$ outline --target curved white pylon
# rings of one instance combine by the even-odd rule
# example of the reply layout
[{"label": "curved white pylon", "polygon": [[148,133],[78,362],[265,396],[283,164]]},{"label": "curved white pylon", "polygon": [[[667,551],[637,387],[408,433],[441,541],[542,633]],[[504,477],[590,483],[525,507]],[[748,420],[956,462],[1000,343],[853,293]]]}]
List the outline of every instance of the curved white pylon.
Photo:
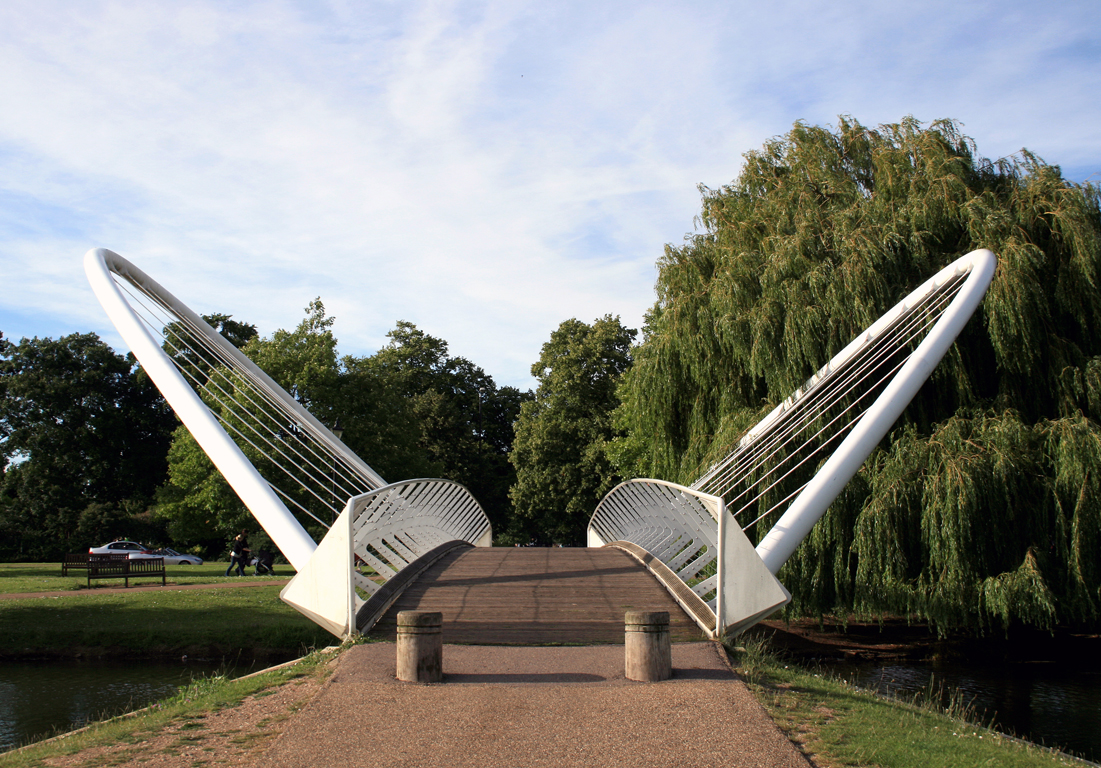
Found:
[{"label": "curved white pylon", "polygon": [[[684,579],[695,582],[694,575],[715,565],[715,578],[695,583],[694,591],[715,589],[710,605],[718,634],[742,631],[791,598],[778,599],[773,584],[760,573],[776,574],[901,414],[975,312],[993,277],[997,259],[989,250],[976,250],[951,263],[886,313],[742,438],[737,448],[680,495],[726,499],[725,508],[714,513],[714,528],[701,529],[698,513],[686,514],[681,501],[662,500],[653,480],[638,480],[615,488],[598,507],[589,526],[590,547],[613,543],[609,536],[632,542]],[[746,550],[744,533],[727,534],[725,529],[745,528],[782,509],[783,515],[755,549]],[[733,522],[744,512],[759,515],[751,521]],[[704,541],[707,550],[696,552]]]},{"label": "curved white pylon", "polygon": [[334,444],[340,442],[251,362],[193,312],[149,276],[114,252],[104,249],[92,249],[85,256],[84,265],[91,287],[118,331],[178,416],[295,569],[305,567],[317,545],[243,453],[180,373],[131,306],[116,281],[115,276],[156,297],[169,306],[178,317],[185,319],[252,374],[268,385],[273,393],[299,414],[304,421],[312,421],[321,434],[327,433]]},{"label": "curved white pylon", "polygon": [[[119,332],[186,427],[299,574],[283,589],[282,598],[338,637],[356,632],[357,588],[369,595],[379,587],[354,571],[355,556],[376,566],[384,582],[423,554],[427,545],[443,537],[489,547],[493,533],[484,511],[463,486],[446,480],[413,480],[390,485],[256,365],[168,291],[126,259],[106,249],[93,249],[84,256],[85,269],[94,292]],[[281,499],[280,494],[330,531],[318,546]],[[253,449],[272,474],[292,483],[290,490],[280,490],[254,466],[237,442]],[[332,526],[294,498],[295,485],[306,502],[332,511]],[[337,499],[352,497],[337,518]],[[217,414],[203,401],[205,396],[220,406]]]},{"label": "curved white pylon", "polygon": [[982,300],[994,275],[997,260],[991,251],[983,249],[972,252],[954,262],[909,295],[828,363],[804,389],[808,394],[818,382],[840,370],[864,348],[873,343],[878,336],[939,288],[962,276],[967,275],[960,290],[928,334],[845,439],[755,549],[771,573],[777,573],[902,413],[951,346]]}]

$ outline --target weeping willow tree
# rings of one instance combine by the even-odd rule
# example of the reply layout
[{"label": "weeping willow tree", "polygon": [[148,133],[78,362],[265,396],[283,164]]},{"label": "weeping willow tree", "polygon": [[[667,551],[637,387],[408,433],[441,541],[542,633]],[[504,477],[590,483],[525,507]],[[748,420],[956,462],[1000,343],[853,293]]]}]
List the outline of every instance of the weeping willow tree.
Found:
[{"label": "weeping willow tree", "polygon": [[[941,630],[1026,624],[1043,627],[1096,622],[1101,608],[1101,211],[1097,186],[1068,183],[1057,168],[1024,151],[1012,158],[988,162],[952,120],[924,126],[913,118],[872,130],[844,117],[834,130],[797,123],[789,133],[748,154],[739,178],[718,190],[704,189],[698,231],[680,247],[668,246],[658,264],[657,297],[622,388],[615,422],[623,435],[609,449],[623,474],[693,482],[752,426],[868,325],[935,272],[969,250],[988,247],[1000,258],[995,278],[980,309],[910,407],[779,575],[793,593],[792,611],[801,615],[898,613],[928,619]],[[779,512],[746,532],[759,541]]]}]

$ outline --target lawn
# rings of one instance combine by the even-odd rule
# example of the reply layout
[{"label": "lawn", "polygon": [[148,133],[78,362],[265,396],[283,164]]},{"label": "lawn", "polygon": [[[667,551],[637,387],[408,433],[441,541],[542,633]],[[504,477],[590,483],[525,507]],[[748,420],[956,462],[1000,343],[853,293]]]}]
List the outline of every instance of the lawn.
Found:
[{"label": "lawn", "polygon": [[[0,594],[13,594],[60,591],[76,591],[89,589],[86,575],[74,572],[63,578],[60,563],[16,563],[12,564],[0,564]],[[167,565],[166,570],[168,583],[180,585],[224,582],[229,584],[239,576],[224,577],[228,562],[206,562],[201,566],[185,565]],[[253,567],[246,571],[246,579],[270,580],[274,583],[285,583],[295,572],[292,566],[285,564],[275,566],[275,575],[255,577]],[[91,591],[108,586],[122,586],[124,582],[120,579],[113,578],[92,581]],[[130,580],[130,584],[160,584],[160,577]]]},{"label": "lawn", "polygon": [[[280,600],[278,594],[293,572],[288,565],[277,569],[277,576],[245,578],[267,582],[262,586],[238,586],[238,577],[224,577],[226,563],[207,563],[201,566],[169,566],[169,587],[148,591],[88,588],[84,577],[61,577],[59,564],[0,564],[0,594],[66,592],[59,596],[0,599],[0,657],[68,655],[126,655],[165,656],[193,652],[218,655],[274,653],[284,655],[332,644],[336,639]],[[211,589],[173,589],[173,585],[212,584]],[[137,584],[160,584],[160,580],[141,579]],[[121,586],[114,578],[104,583]]]}]

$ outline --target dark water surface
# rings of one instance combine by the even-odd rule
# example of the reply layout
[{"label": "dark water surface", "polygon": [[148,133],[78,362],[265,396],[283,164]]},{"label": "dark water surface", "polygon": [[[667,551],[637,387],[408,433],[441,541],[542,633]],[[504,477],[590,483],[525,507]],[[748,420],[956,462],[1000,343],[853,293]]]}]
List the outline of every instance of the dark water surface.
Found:
[{"label": "dark water surface", "polygon": [[[1101,762],[1101,666],[1057,663],[1023,663],[978,665],[945,662],[835,663],[824,668],[865,688],[906,700],[931,694],[947,706],[951,697],[972,708],[980,721],[993,724],[999,730]],[[0,752],[31,741],[77,728],[92,721],[140,707],[171,695],[183,684],[216,674],[238,676],[275,664],[279,660],[229,667],[215,660],[166,662],[90,660],[86,661],[0,662]]]},{"label": "dark water surface", "polygon": [[[72,730],[88,723],[138,708],[172,695],[182,686],[192,681],[219,674],[235,677],[254,671],[250,666],[239,665],[231,668],[216,660],[166,662],[115,660],[89,660],[85,661],[28,661],[0,663],[0,751],[8,750],[34,740]],[[255,667],[264,668],[278,662],[266,662]]]},{"label": "dark water surface", "polygon": [[1101,666],[1053,662],[989,664],[963,664],[956,662],[903,662],[857,664],[842,662],[824,665],[827,669],[861,687],[906,700],[931,695],[946,707],[952,698],[972,709],[980,722],[991,724],[997,730],[1048,746],[1068,751],[1096,762],[1101,762]]}]

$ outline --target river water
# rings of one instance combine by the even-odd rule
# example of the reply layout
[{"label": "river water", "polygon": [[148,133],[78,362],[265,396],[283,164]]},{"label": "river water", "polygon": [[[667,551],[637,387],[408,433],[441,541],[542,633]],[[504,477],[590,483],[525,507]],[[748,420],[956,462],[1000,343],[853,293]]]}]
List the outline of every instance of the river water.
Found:
[{"label": "river water", "polygon": [[245,667],[228,668],[220,662],[211,660],[181,661],[173,663],[126,660],[110,661],[28,661],[0,663],[0,751],[8,750],[30,741],[72,730],[88,723],[141,707],[174,694],[180,687],[198,679],[218,674],[236,676],[253,671]]},{"label": "river water", "polygon": [[1101,762],[1101,666],[1052,662],[989,664],[963,664],[956,662],[893,662],[863,664],[841,663],[826,664],[824,668],[860,687],[906,700],[931,696],[945,707],[952,698],[972,709],[979,722],[990,724],[999,731],[1051,747],[1062,749],[1095,762]]},{"label": "river water", "polygon": [[[1101,762],[1101,667],[1053,663],[1027,663],[980,665],[945,662],[894,662],[887,664],[831,663],[824,668],[867,689],[908,700],[931,693],[945,705],[953,695],[972,709],[982,722],[991,723],[999,730]],[[30,741],[79,727],[89,722],[143,706],[173,694],[180,686],[213,674],[241,675],[254,670],[250,665],[229,669],[217,662],[88,661],[0,663],[0,752]]]}]

